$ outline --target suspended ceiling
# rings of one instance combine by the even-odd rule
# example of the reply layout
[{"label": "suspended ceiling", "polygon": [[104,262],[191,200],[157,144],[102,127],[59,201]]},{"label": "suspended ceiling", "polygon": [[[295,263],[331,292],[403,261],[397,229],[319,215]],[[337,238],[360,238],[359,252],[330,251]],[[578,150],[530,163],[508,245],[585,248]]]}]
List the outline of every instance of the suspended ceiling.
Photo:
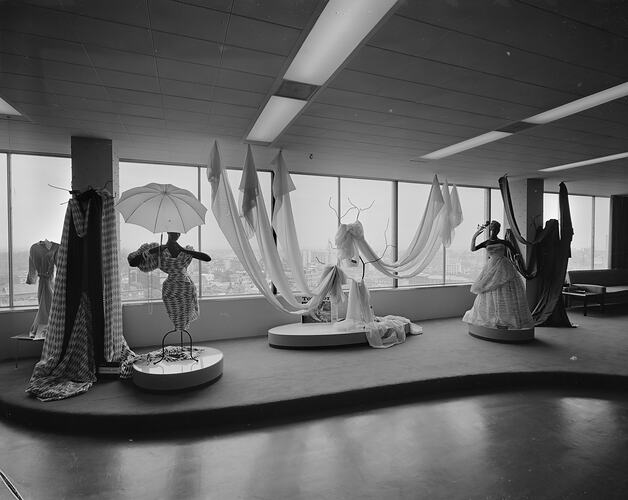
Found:
[{"label": "suspended ceiling", "polygon": [[[292,170],[429,181],[434,173],[463,185],[496,185],[498,176],[546,177],[546,190],[556,190],[558,181],[565,180],[572,193],[628,194],[628,159],[542,175],[538,169],[628,151],[628,99],[623,98],[549,124],[535,127],[501,140],[437,161],[416,161],[424,154],[501,127],[562,104],[628,81],[628,3],[620,0],[577,1],[567,0],[407,0],[389,17],[278,140]],[[25,115],[20,118],[0,118],[0,150],[69,153],[71,135],[112,138],[120,157],[188,163],[206,162],[211,140],[218,138],[226,165],[240,166],[245,152],[244,137],[271,92],[277,87],[309,24],[322,7],[320,0],[128,0],[86,1],[78,0],[0,1],[0,95]],[[277,148],[254,147],[258,167],[265,167]]]}]

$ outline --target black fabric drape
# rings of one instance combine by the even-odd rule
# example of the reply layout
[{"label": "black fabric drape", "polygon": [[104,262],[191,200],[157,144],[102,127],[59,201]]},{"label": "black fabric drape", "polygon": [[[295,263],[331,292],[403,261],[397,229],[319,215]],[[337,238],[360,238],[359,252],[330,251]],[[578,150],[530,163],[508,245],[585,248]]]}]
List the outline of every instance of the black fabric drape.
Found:
[{"label": "black fabric drape", "polygon": [[62,352],[62,358],[68,345],[82,296],[86,294],[89,300],[91,321],[89,322],[94,352],[94,361],[98,364],[104,360],[104,323],[101,244],[102,199],[95,191],[89,190],[76,196],[83,213],[87,213],[87,224],[88,230],[85,236],[79,237],[74,224],[71,224],[69,230],[66,296],[66,311],[65,328]]},{"label": "black fabric drape", "polygon": [[558,221],[554,219],[548,220],[544,228],[538,228],[533,241],[528,241],[521,235],[517,226],[509,190],[507,178],[503,176],[499,181],[506,216],[511,228],[506,233],[506,239],[512,243],[515,249],[519,249],[517,241],[528,246],[528,257],[524,265],[520,252],[511,253],[509,256],[520,273],[528,280],[535,278],[538,280],[538,293],[537,300],[532,309],[532,314],[536,326],[557,326],[568,327],[572,326],[566,313],[562,299],[562,292],[568,261],[571,255],[570,247],[573,236],[573,229],[569,206],[568,193],[565,184],[561,182],[559,186],[560,230]]}]

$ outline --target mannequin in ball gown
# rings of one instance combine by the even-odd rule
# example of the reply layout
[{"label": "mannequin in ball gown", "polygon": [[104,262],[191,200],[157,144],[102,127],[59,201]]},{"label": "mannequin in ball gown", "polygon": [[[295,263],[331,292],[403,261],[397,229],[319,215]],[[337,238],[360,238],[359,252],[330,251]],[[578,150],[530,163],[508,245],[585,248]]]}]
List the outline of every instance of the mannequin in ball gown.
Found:
[{"label": "mannequin in ball gown", "polygon": [[26,280],[26,284],[35,284],[39,278],[38,293],[38,300],[39,308],[29,332],[30,338],[44,338],[47,332],[54,285],[54,270],[56,263],[59,244],[46,239],[38,242],[32,245],[29,254],[29,271]]},{"label": "mannequin in ball gown", "polygon": [[[464,314],[463,321],[472,324],[488,328],[509,329],[516,330],[534,328],[534,322],[527,301],[522,280],[514,266],[507,256],[507,250],[516,251],[509,242],[497,237],[501,226],[496,220],[479,226],[471,241],[471,251],[475,251],[485,248],[488,255],[487,261],[479,276],[471,287],[471,292],[477,295],[472,308]],[[487,226],[489,231],[488,239],[477,245],[475,241]]]},{"label": "mannequin in ball gown", "polygon": [[206,262],[211,261],[211,257],[203,252],[194,251],[191,246],[183,247],[177,242],[181,233],[169,232],[167,242],[164,246],[156,243],[144,244],[136,251],[129,254],[128,259],[129,265],[146,272],[151,271],[158,268],[169,275],[162,285],[162,298],[168,314],[176,330],[187,330],[191,322],[197,319],[199,315],[198,299],[195,285],[187,272],[187,268],[194,258]]}]

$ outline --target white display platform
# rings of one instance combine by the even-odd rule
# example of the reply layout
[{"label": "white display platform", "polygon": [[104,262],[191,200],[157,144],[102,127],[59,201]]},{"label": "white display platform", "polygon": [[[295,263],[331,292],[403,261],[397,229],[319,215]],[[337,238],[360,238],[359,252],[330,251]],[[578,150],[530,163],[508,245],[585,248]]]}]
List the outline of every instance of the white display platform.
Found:
[{"label": "white display platform", "polygon": [[171,391],[195,387],[209,383],[222,375],[223,367],[223,353],[217,349],[206,347],[196,347],[199,351],[195,353],[197,360],[188,359],[172,361],[163,360],[158,362],[143,360],[136,361],[133,365],[133,382],[140,388],[157,391]]},{"label": "white display platform", "polygon": [[534,340],[534,328],[517,330],[492,328],[482,327],[483,326],[469,324],[468,333],[472,336],[484,340],[509,343],[519,343],[528,342]]},{"label": "white display platform", "polygon": [[278,326],[268,330],[268,342],[271,347],[286,348],[309,348],[367,344],[366,334],[363,327],[344,328],[341,323],[296,323]]}]

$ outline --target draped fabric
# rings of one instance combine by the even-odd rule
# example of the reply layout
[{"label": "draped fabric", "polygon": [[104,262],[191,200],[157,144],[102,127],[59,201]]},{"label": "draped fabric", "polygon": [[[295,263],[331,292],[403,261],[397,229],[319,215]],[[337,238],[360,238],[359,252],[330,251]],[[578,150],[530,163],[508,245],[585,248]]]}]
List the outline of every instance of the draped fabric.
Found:
[{"label": "draped fabric", "polygon": [[[262,295],[275,307],[284,312],[294,314],[301,314],[306,313],[303,304],[298,304],[291,292],[280,297],[274,294],[269,281],[257,258],[249,241],[249,237],[243,219],[248,224],[250,229],[260,225],[264,225],[269,234],[258,236],[261,242],[260,247],[264,257],[273,255],[268,238],[277,253],[270,229],[270,224],[266,215],[266,224],[260,221],[259,215],[266,213],[263,199],[258,203],[261,192],[249,183],[244,181],[242,194],[245,208],[240,216],[227,176],[221,163],[216,141],[211,152],[207,172],[208,181],[211,183],[212,197],[211,209],[222,232],[247,273]],[[287,283],[286,279],[282,280]]]},{"label": "draped fabric", "polygon": [[538,279],[538,294],[536,302],[532,308],[532,313],[536,326],[561,326],[568,327],[572,326],[565,311],[561,296],[568,263],[571,253],[570,247],[573,236],[573,227],[570,212],[567,188],[563,182],[559,184],[560,229],[558,221],[551,219],[546,222],[545,228],[538,228],[533,242],[526,240],[521,234],[517,226],[511,201],[507,178],[502,176],[499,180],[506,216],[511,227],[506,234],[506,238],[517,248],[517,242],[527,245],[529,249],[527,262],[524,264],[520,254],[510,255],[511,259],[521,274],[527,279]]},{"label": "draped fabric", "polygon": [[438,179],[435,175],[424,214],[409,246],[401,257],[396,262],[389,262],[379,257],[367,241],[365,237],[362,225],[359,221],[349,224],[340,224],[337,231],[335,242],[340,259],[348,259],[357,260],[360,255],[370,264],[383,274],[392,278],[403,279],[414,277],[421,272],[430,264],[441,245],[449,246],[453,238],[455,229],[462,221],[462,212],[456,186],[450,191],[446,182],[441,190]]},{"label": "draped fabric", "polygon": [[128,362],[133,356],[122,334],[122,325],[115,217],[112,196],[105,191],[90,190],[70,200],[66,212],[61,242],[57,259],[57,272],[51,309],[48,332],[45,338],[41,359],[36,365],[27,389],[28,393],[44,401],[66,398],[87,391],[96,379],[96,367],[98,363],[118,362],[122,364],[121,377],[131,376],[131,366]]},{"label": "draped fabric", "polygon": [[559,190],[560,232],[558,222],[554,219],[547,221],[545,229],[548,233],[547,237],[543,238],[539,245],[537,256],[539,271],[539,293],[536,305],[532,310],[532,314],[537,326],[569,327],[573,326],[567,316],[562,298],[562,289],[565,279],[569,259],[571,255],[571,242],[574,234],[569,205],[567,188],[563,182],[560,182]]},{"label": "draped fabric", "polygon": [[306,280],[303,268],[303,259],[296,231],[291,201],[290,192],[296,189],[291,179],[281,151],[271,164],[275,166],[272,188],[275,201],[272,217],[272,226],[276,232],[279,249],[282,250],[293,277],[300,290],[309,295],[312,293]]}]

